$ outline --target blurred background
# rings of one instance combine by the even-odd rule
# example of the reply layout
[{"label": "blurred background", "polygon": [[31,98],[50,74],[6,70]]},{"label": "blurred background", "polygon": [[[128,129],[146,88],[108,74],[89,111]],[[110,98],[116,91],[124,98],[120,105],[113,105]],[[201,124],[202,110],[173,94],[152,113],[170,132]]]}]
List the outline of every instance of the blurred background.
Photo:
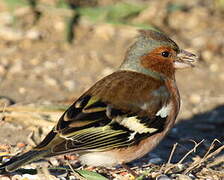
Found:
[{"label": "blurred background", "polygon": [[[8,104],[13,103],[17,105],[36,104],[70,104],[99,79],[115,71],[123,59],[125,51],[136,36],[137,30],[142,28],[146,29],[155,28],[164,32],[177,42],[179,46],[196,54],[200,57],[198,64],[194,69],[181,70],[177,72],[177,81],[182,99],[181,113],[178,118],[179,122],[166,139],[155,152],[156,156],[162,160],[166,160],[167,156],[175,142],[187,144],[185,139],[199,141],[205,138],[204,147],[209,147],[211,142],[216,138],[223,143],[224,139],[224,56],[224,0],[197,0],[191,1],[179,0],[72,0],[0,0],[0,90],[2,113],[0,132],[0,143],[13,144],[22,143],[28,143],[27,136],[38,127],[44,135],[53,126],[49,121],[42,123],[33,123],[29,117],[17,122],[11,112],[4,111]],[[183,154],[189,149],[180,147],[179,153]],[[53,121],[57,121],[62,112],[58,112]],[[12,132],[19,132],[17,137],[13,136]],[[21,117],[17,113],[15,117]]]}]

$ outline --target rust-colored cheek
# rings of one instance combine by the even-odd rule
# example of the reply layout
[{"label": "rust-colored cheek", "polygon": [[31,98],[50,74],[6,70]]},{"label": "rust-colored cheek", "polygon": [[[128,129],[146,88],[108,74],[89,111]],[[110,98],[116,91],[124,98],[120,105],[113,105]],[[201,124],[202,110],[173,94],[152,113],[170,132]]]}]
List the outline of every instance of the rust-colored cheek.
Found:
[{"label": "rust-colored cheek", "polygon": [[169,77],[173,77],[175,70],[173,66],[173,62],[172,59],[168,58],[161,58],[157,55],[149,53],[149,54],[146,55],[142,57],[141,58],[140,62],[143,67],[150,70],[154,71]]}]

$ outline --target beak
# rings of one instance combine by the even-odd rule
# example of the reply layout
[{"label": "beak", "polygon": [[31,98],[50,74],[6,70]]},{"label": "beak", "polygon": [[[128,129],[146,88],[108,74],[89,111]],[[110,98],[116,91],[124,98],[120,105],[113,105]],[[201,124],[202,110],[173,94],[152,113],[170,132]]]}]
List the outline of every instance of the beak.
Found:
[{"label": "beak", "polygon": [[174,62],[174,66],[176,69],[180,69],[185,68],[192,67],[196,66],[194,64],[198,59],[199,58],[195,55],[189,52],[184,50],[179,50],[181,51],[177,54],[177,58]]}]

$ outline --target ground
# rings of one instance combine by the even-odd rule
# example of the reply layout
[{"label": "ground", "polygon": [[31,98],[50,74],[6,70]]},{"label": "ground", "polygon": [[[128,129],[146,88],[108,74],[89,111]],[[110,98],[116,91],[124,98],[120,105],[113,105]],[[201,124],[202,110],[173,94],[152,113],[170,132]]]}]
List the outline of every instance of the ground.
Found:
[{"label": "ground", "polygon": [[[215,147],[212,151],[224,145],[224,97],[223,93],[224,85],[224,67],[223,63],[224,47],[223,37],[224,33],[223,8],[223,0],[211,2],[199,0],[187,2],[180,0],[171,1],[164,0],[158,3],[158,1],[140,2],[144,8],[126,21],[130,23],[112,23],[104,19],[93,21],[86,15],[81,16],[79,23],[72,29],[75,34],[75,38],[71,44],[66,41],[67,23],[72,10],[55,7],[48,11],[41,6],[39,8],[43,14],[35,25],[33,11],[27,6],[12,7],[4,1],[0,1],[0,93],[2,110],[0,124],[0,145],[11,145],[11,152],[17,152],[24,144],[32,146],[42,138],[51,128],[63,112],[64,106],[68,106],[86,90],[98,80],[116,70],[124,57],[125,52],[137,34],[138,24],[143,24],[147,28],[151,27],[158,28],[166,33],[178,43],[180,47],[199,55],[199,60],[195,68],[183,70],[176,72],[177,82],[182,99],[181,110],[176,125],[155,150],[140,160],[134,161],[130,166],[139,166],[150,163],[155,164],[161,164],[167,162],[174,144],[178,144],[171,162],[176,163],[197,143],[201,142],[196,152],[192,153],[186,161],[191,160],[206,153],[215,139]],[[222,159],[218,164],[209,166],[202,163],[201,169],[205,168],[212,169],[207,177],[217,179],[224,177],[223,167],[223,150],[217,154],[215,159]],[[105,1],[99,6],[113,6],[112,1]],[[53,5],[54,1],[45,1]],[[212,170],[217,173],[213,177]],[[195,176],[195,172],[189,171]],[[157,9],[162,9],[158,13]],[[202,174],[207,174],[200,170]]]}]

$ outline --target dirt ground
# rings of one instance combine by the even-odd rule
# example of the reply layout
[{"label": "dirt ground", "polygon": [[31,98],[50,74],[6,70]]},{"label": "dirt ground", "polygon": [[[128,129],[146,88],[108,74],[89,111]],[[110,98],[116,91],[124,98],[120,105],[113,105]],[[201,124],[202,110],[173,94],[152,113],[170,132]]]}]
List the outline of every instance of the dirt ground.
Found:
[{"label": "dirt ground", "polygon": [[[93,22],[85,17],[81,17],[79,24],[74,27],[75,37],[74,41],[71,45],[65,41],[66,19],[59,11],[44,11],[38,23],[32,26],[33,16],[31,10],[25,6],[12,10],[1,0],[0,5],[0,91],[2,112],[0,123],[0,143],[15,146],[19,143],[30,144],[28,137],[32,131],[41,130],[42,138],[54,123],[34,123],[28,119],[18,122],[12,119],[8,121],[4,119],[5,102],[9,103],[13,102],[16,106],[25,106],[32,103],[36,106],[61,104],[70,104],[99,79],[115,71],[122,61],[125,52],[136,35],[138,27],[121,24],[112,24],[105,22]],[[140,161],[134,161],[132,165],[139,165],[143,162],[148,163],[152,157],[161,162],[167,162],[174,143],[179,144],[173,159],[175,163],[195,145],[193,141],[197,142],[204,141],[195,155],[204,154],[215,139],[219,140],[218,147],[224,144],[224,81],[224,20],[223,9],[219,10],[216,6],[209,1],[197,0],[188,2],[180,0],[173,1],[184,8],[168,12],[163,9],[171,2],[162,0],[160,4],[156,1],[142,2],[147,7],[132,20],[133,22],[150,24],[164,31],[178,43],[180,47],[196,53],[200,58],[195,68],[183,70],[176,73],[177,82],[182,99],[181,111],[176,125],[169,134],[156,149]],[[216,169],[223,173],[223,162]],[[54,117],[55,122],[62,112],[60,111]],[[155,9],[162,9],[158,13]],[[224,156],[222,151],[219,156]]]}]

